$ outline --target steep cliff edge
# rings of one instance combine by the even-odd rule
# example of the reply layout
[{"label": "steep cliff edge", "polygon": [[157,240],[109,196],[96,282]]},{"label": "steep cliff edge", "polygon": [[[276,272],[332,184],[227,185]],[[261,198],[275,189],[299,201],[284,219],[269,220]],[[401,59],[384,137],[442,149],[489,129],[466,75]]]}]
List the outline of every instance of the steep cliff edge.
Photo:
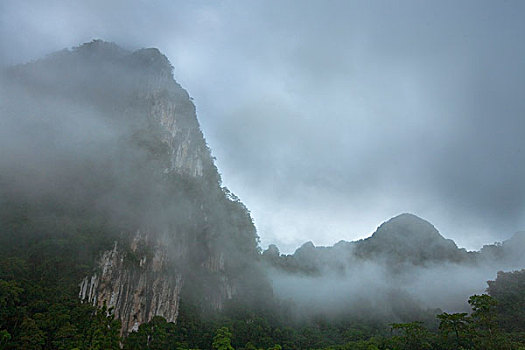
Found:
[{"label": "steep cliff edge", "polygon": [[[80,285],[79,298],[98,306],[108,305],[122,322],[122,333],[127,333],[158,315],[176,322],[181,294],[188,287],[201,310],[221,310],[226,300],[252,298],[250,283],[260,283],[264,280],[257,265],[258,255],[257,236],[249,212],[239,200],[220,184],[220,178],[197,121],[195,107],[186,91],[174,80],[170,63],[157,49],[142,49],[132,53],[108,42],[94,41],[76,48],[55,53],[44,59],[11,68],[6,73],[9,88],[1,92],[6,101],[18,101],[6,105],[6,115],[17,121],[23,120],[28,130],[37,126],[41,131],[14,148],[14,157],[28,157],[18,169],[10,163],[13,174],[5,177],[20,182],[18,187],[34,196],[49,198],[62,205],[88,212],[97,212],[117,229],[114,246],[101,253],[92,276],[86,276]],[[40,182],[39,191],[29,188]],[[19,178],[20,173],[28,174],[26,178]]]}]

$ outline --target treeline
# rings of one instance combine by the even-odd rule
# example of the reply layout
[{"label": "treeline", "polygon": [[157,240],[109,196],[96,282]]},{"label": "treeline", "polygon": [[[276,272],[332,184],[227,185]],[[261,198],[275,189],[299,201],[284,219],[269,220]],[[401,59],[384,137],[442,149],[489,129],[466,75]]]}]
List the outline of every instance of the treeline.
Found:
[{"label": "treeline", "polygon": [[[157,317],[150,322],[140,326],[138,331],[131,334],[124,340],[124,349],[134,350],[143,349],[211,349],[224,350],[241,349],[250,350],[305,349],[328,350],[456,350],[460,349],[483,350],[515,350],[525,349],[525,325],[521,320],[525,311],[521,306],[525,295],[523,287],[525,280],[525,270],[509,273],[499,273],[497,281],[492,281],[489,291],[495,286],[505,289],[506,297],[500,300],[486,294],[471,296],[468,301],[472,308],[472,313],[442,313],[436,316],[439,321],[438,329],[430,330],[422,322],[398,323],[391,324],[388,332],[380,332],[362,325],[351,325],[344,331],[333,324],[319,325],[301,328],[270,329],[256,320],[251,323],[240,324],[232,320],[229,325],[218,328],[213,334],[204,331],[205,327],[190,336],[185,320],[179,325],[168,323],[161,317]],[[519,316],[510,321],[507,313],[509,306],[512,314]],[[510,281],[513,285],[505,285]],[[514,287],[521,284],[520,289]],[[348,339],[341,343],[342,338]]]}]

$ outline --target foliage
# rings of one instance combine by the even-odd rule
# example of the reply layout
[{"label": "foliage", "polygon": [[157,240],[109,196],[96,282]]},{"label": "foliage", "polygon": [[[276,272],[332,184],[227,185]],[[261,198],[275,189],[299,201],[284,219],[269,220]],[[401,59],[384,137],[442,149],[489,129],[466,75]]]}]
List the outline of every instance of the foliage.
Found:
[{"label": "foliage", "polygon": [[126,338],[124,349],[132,350],[133,349],[146,349],[157,350],[175,348],[177,342],[170,336],[174,331],[174,323],[169,323],[163,318],[159,316],[155,316],[150,322],[140,325],[138,331],[131,334]]},{"label": "foliage", "polygon": [[231,346],[231,342],[232,334],[227,327],[222,327],[217,330],[215,337],[214,335],[213,344],[213,348],[217,350],[233,350],[235,349]]},{"label": "foliage", "polygon": [[487,290],[490,295],[495,298],[498,302],[495,308],[498,323],[506,332],[525,332],[525,313],[522,311],[525,310],[525,269],[520,271],[508,272],[498,272],[497,277],[495,281],[488,281],[489,286]]},{"label": "foliage", "polygon": [[119,349],[120,332],[120,322],[115,320],[111,311],[104,308],[98,310],[93,306],[81,303],[78,298],[78,283],[87,272],[91,270],[98,252],[110,245],[115,236],[113,228],[100,216],[77,212],[72,208],[58,208],[47,199],[30,203],[4,196],[0,208],[0,349]]},{"label": "foliage", "polygon": [[409,350],[416,350],[431,349],[431,339],[430,332],[424,327],[422,322],[414,321],[416,322],[404,323],[396,323],[392,324],[392,331],[396,331],[401,334],[393,337],[393,344],[396,344],[397,347]]},{"label": "foliage", "polygon": [[442,346],[447,349],[455,349],[468,348],[472,346],[470,339],[471,339],[471,323],[470,319],[467,315],[467,313],[459,313],[449,314],[445,312],[436,316],[440,320],[439,329],[441,337]]}]

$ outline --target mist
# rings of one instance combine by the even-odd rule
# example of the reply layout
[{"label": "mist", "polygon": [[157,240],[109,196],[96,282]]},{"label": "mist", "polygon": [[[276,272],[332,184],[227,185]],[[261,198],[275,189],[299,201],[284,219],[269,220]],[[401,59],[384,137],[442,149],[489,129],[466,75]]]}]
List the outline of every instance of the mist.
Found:
[{"label": "mist", "polygon": [[386,2],[308,1],[301,6],[289,1],[208,2],[159,1],[154,3],[113,1],[110,5],[99,1],[71,2],[57,1],[2,2],[0,28],[0,64],[6,66],[35,59],[48,53],[97,38],[117,42],[125,48],[159,47],[173,63],[176,79],[191,92],[198,110],[199,118],[226,185],[251,209],[264,248],[273,242],[289,254],[307,239],[319,245],[330,245],[340,240],[352,240],[369,236],[380,222],[401,212],[412,212],[438,224],[443,233],[468,249],[479,249],[485,244],[503,240],[525,227],[524,207],[523,98],[525,76],[521,61],[525,48],[521,38],[525,29],[520,15],[524,5],[516,0],[498,4],[487,1],[443,2],[429,4],[406,0],[395,5]]},{"label": "mist", "polygon": [[[59,197],[66,202],[93,205],[97,210],[125,214],[125,207],[124,192],[131,189],[146,193],[154,188],[145,179],[138,166],[147,156],[131,144],[126,153],[122,152],[134,128],[134,120],[130,118],[124,119],[116,110],[120,107],[104,105],[104,99],[111,96],[96,96],[96,90],[105,85],[109,85],[109,81],[85,82],[85,86],[80,89],[74,85],[74,79],[84,79],[80,76],[74,77],[74,68],[43,63],[26,76],[28,81],[24,81],[23,66],[18,74],[16,67],[7,73],[2,94],[1,165],[3,180],[9,184],[8,190],[19,196],[30,196],[34,198]],[[70,75],[71,86],[61,77]],[[136,211],[127,215],[132,218],[142,209]],[[123,186],[114,184],[118,176]],[[119,92],[115,88],[115,101]],[[130,71],[125,73],[129,76],[135,74]],[[131,169],[136,161],[137,169]]]},{"label": "mist", "polygon": [[288,301],[296,307],[298,319],[314,319],[320,317],[331,319],[346,317],[362,320],[405,322],[417,320],[436,325],[434,315],[443,312],[470,312],[469,297],[476,294],[485,294],[488,286],[487,281],[494,280],[498,272],[520,270],[524,267],[525,232],[518,233],[504,242],[484,246],[480,251],[468,251],[457,246],[452,240],[444,238],[432,224],[411,214],[401,214],[381,224],[370,238],[352,242],[341,241],[330,247],[316,247],[310,242],[304,244],[291,255],[281,254],[276,246],[270,246],[263,254],[263,260],[275,294],[282,300]]},{"label": "mist", "polygon": [[385,265],[375,262],[363,262],[346,268],[344,274],[327,271],[316,277],[286,273],[272,269],[268,271],[276,296],[284,300],[289,300],[297,307],[302,317],[311,318],[321,315],[331,318],[352,315],[356,318],[396,322],[406,322],[416,320],[426,321],[439,311],[452,313],[457,312],[469,312],[468,298],[472,295],[485,293],[487,281],[495,279],[498,269],[487,267],[480,267],[446,264],[427,267],[408,267],[401,273],[393,274]]}]

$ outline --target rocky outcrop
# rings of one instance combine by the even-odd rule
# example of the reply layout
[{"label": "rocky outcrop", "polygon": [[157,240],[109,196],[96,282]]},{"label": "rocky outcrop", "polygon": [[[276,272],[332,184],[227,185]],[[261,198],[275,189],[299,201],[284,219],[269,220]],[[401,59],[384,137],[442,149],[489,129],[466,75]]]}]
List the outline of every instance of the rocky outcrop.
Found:
[{"label": "rocky outcrop", "polygon": [[[185,90],[173,80],[171,63],[156,49],[143,49],[132,53],[118,50],[118,57],[110,51],[115,49],[113,45],[98,40],[81,46],[75,51],[85,57],[95,52],[103,63],[114,61],[110,74],[115,74],[114,65],[118,64],[130,76],[116,76],[114,82],[121,90],[121,95],[116,97],[115,105],[119,105],[123,101],[130,101],[122,107],[128,117],[136,121],[131,130],[133,143],[148,153],[149,157],[158,159],[161,163],[153,163],[159,168],[152,170],[165,174],[175,174],[198,178],[205,176],[205,170],[214,171],[212,160],[197,121],[194,106]],[[87,276],[80,285],[80,298],[97,306],[105,305],[113,310],[115,316],[122,321],[122,333],[137,330],[140,324],[150,321],[154,316],[162,316],[172,323],[177,319],[180,298],[184,280],[182,269],[177,266],[176,261],[182,262],[189,247],[174,247],[175,243],[188,238],[190,232],[157,232],[144,228],[133,235],[127,234],[127,243],[116,243],[113,249],[103,253],[99,260],[97,271],[91,276]]]},{"label": "rocky outcrop", "polygon": [[99,270],[90,277],[85,277],[80,286],[79,298],[100,307],[104,305],[113,310],[115,316],[122,321],[122,330],[127,332],[137,330],[139,325],[150,320],[155,316],[162,316],[171,323],[177,319],[182,282],[182,274],[172,271],[166,273],[168,261],[167,251],[164,247],[154,246],[150,255],[140,251],[139,246],[147,247],[152,243],[144,241],[139,232],[126,252],[118,249],[117,242],[112,250],[104,252],[100,260]]},{"label": "rocky outcrop", "polygon": [[138,84],[140,88],[134,97],[137,99],[133,105],[146,106],[145,115],[140,116],[149,122],[148,128],[159,130],[157,142],[162,142],[169,155],[169,165],[164,171],[172,171],[196,177],[204,176],[204,167],[213,168],[213,161],[197,121],[195,107],[188,94],[172,77],[172,67],[167,58],[156,49],[142,49],[130,54],[129,65],[135,69],[139,75]]}]

